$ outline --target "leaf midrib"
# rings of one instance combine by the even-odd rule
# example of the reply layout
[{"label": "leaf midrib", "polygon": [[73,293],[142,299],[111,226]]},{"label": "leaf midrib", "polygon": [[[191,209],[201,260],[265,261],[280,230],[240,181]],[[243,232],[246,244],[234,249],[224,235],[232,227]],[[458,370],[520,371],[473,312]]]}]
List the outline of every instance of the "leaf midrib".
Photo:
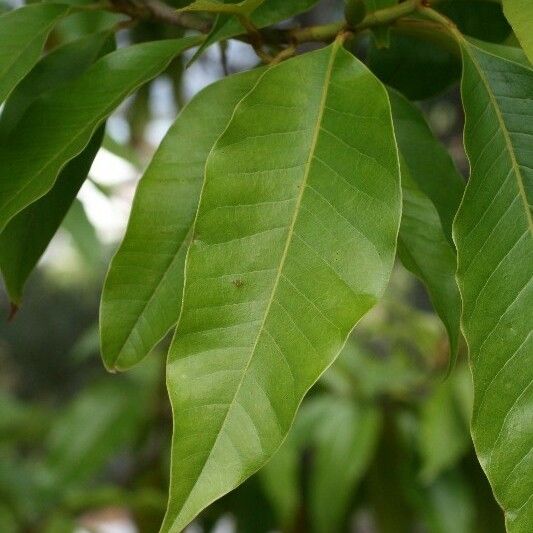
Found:
[{"label": "leaf midrib", "polygon": [[[312,139],[308,158],[299,194],[297,198],[293,217],[288,229],[285,247],[281,257],[279,266],[261,324],[258,331],[255,341],[251,348],[250,355],[243,372],[232,399],[228,406],[225,416],[221,424],[215,440],[207,456],[195,482],[189,491],[187,499],[193,493],[218,442],[228,419],[229,413],[231,412],[255,354],[258,343],[266,323],[282,273],[294,232],[294,228],[298,217],[300,207],[306,187],[309,176],[312,161],[314,157],[325,109],[331,77],[332,76],[333,66],[338,50],[342,46],[341,42],[338,38],[332,46],[332,51],[329,60],[324,81],[324,85],[319,106],[319,111]],[[180,508],[180,513],[187,501],[186,499]],[[180,516],[178,515],[174,522],[175,523]],[[257,83],[253,88],[257,87]]]},{"label": "leaf midrib", "polygon": [[529,204],[523,183],[523,179],[518,162],[517,162],[513,145],[510,138],[509,133],[497,101],[489,83],[481,67],[475,57],[470,50],[471,44],[465,41],[466,46],[469,55],[484,85],[491,103],[493,107],[504,138],[507,149],[509,153],[517,184],[520,197],[525,209],[530,235],[533,235],[533,221],[529,206]]}]

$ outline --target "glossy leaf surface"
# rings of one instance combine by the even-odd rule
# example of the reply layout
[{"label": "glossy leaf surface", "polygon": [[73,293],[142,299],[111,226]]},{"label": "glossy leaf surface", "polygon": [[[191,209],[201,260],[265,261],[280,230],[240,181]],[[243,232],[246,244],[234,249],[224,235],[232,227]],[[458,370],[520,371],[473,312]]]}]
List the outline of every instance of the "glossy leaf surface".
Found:
[{"label": "glossy leaf surface", "polygon": [[38,3],[8,12],[0,16],[0,104],[5,99],[18,83],[29,71],[38,60],[47,37],[56,22],[68,12],[68,6],[56,4]]},{"label": "glossy leaf surface", "polygon": [[250,93],[238,105],[229,126],[214,146],[206,164],[206,176],[187,260],[182,314],[168,358],[167,385],[175,412],[169,506],[162,531],[180,531],[200,510],[257,471],[271,456],[284,439],[303,395],[335,358],[355,323],[382,296],[393,264],[401,208],[397,156],[388,100],[385,90],[366,68],[337,43],[332,46],[298,57],[267,70]]},{"label": "glossy leaf surface", "polygon": [[[46,195],[20,212],[9,222],[0,235],[0,266],[10,299],[17,306],[20,302],[24,284],[67,213],[78,191],[86,177],[102,140],[103,128],[99,128],[85,149],[61,170],[54,186]],[[46,93],[64,85],[80,76],[94,61],[98,56],[109,50],[111,44],[108,33],[92,35],[58,48],[42,59],[18,86],[7,101],[0,119],[0,142],[7,143],[27,110],[32,114],[32,105],[44,97]]]},{"label": "glossy leaf surface", "polygon": [[[129,93],[161,72],[177,54],[198,42],[196,38],[150,42],[123,48],[103,57],[72,83],[48,94],[46,98],[33,107],[32,112],[26,113],[6,142],[0,146],[0,158],[3,163],[0,169],[0,231],[13,216],[48,192],[53,185],[61,168],[84,149],[97,128]],[[32,154],[31,158],[27,157],[28,152]]]},{"label": "glossy leaf surface", "polygon": [[531,63],[533,63],[533,3],[528,0],[503,0],[503,7],[505,15],[511,24],[523,48]]},{"label": "glossy leaf surface", "polygon": [[480,462],[490,481],[497,499],[505,510],[508,529],[512,532],[528,532],[533,528],[533,459],[531,453],[531,425],[533,368],[531,364],[533,303],[533,229],[531,209],[533,194],[533,127],[533,71],[529,69],[486,52],[464,40],[462,47],[464,67],[462,93],[466,117],[465,144],[471,167],[471,174],[462,204],[454,225],[454,234],[458,252],[458,280],[463,302],[463,330],[469,347],[474,386],[474,400],[472,434]]},{"label": "glossy leaf surface", "polygon": [[158,149],[138,186],[126,235],[112,262],[104,287],[100,316],[101,324],[102,356],[107,367],[120,370],[127,369],[144,357],[178,320],[183,286],[183,272],[186,252],[189,241],[187,237],[193,223],[198,204],[206,160],[213,145],[228,124],[236,104],[253,86],[261,71],[250,71],[244,74],[232,76],[210,86],[195,97],[179,116]]}]

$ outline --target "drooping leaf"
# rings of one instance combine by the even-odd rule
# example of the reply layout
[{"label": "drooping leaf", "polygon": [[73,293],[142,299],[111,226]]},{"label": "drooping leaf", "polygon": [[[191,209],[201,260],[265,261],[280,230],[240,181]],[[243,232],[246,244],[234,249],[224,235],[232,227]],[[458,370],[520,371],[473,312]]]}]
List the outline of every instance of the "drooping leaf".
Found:
[{"label": "drooping leaf", "polygon": [[185,256],[189,240],[187,236],[193,223],[202,186],[205,163],[210,150],[229,122],[235,105],[253,86],[261,71],[250,71],[243,74],[229,77],[208,87],[194,98],[184,109],[160,145],[138,186],[126,234],[120,247],[111,264],[104,287],[100,316],[103,360],[108,368],[125,370],[143,358],[177,321],[180,312]]},{"label": "drooping leaf", "polygon": [[349,506],[350,500],[359,481],[364,474],[371,460],[379,437],[380,421],[379,412],[374,408],[361,406],[348,399],[327,397],[314,399],[328,402],[323,416],[319,423],[317,433],[313,439],[315,444],[312,467],[309,482],[309,496],[312,530],[318,533],[330,533],[343,530],[343,525]]},{"label": "drooping leaf", "polygon": [[461,306],[459,293],[455,277],[457,261],[452,239],[452,222],[459,205],[464,188],[464,181],[458,173],[448,153],[432,134],[420,111],[394,90],[389,92],[397,141],[400,153],[403,199],[402,219],[398,244],[398,252],[404,266],[420,278],[427,288],[434,306],[446,327],[450,344],[450,368],[454,363],[458,347]]},{"label": "drooping leaf", "polygon": [[93,136],[82,152],[66,164],[51,190],[12,218],[0,235],[0,267],[8,294],[12,303],[18,306],[20,304],[24,286],[28,278],[56,232],[68,211],[87,175],[103,138],[103,126]]},{"label": "drooping leaf", "polygon": [[48,3],[38,3],[14,10],[0,15],[0,103],[4,101],[17,84],[30,70],[39,58],[47,37],[56,22],[68,12],[68,6]]},{"label": "drooping leaf", "polygon": [[462,327],[469,348],[474,387],[472,433],[479,460],[506,515],[507,528],[512,532],[525,532],[533,529],[533,459],[531,454],[532,364],[533,258],[533,229],[531,209],[533,194],[533,122],[533,70],[486,52],[464,39],[462,43],[463,65],[462,97],[466,116],[465,145],[470,161],[471,173],[462,204],[454,224],[454,233],[458,254],[458,281],[463,303]]},{"label": "drooping leaf", "polygon": [[[11,301],[18,306],[20,302],[24,284],[67,213],[78,191],[86,177],[101,142],[104,128],[100,128],[92,138],[87,147],[61,170],[55,184],[48,193],[19,213],[9,222],[0,235],[0,266]],[[0,119],[0,143],[9,144],[9,138],[16,131],[26,112],[31,113],[46,96],[50,92],[68,84],[83,74],[97,58],[110,50],[113,45],[108,32],[94,34],[58,48],[42,59],[16,88],[7,101]]]},{"label": "drooping leaf", "polygon": [[465,184],[464,180],[457,170],[452,159],[446,150],[433,134],[419,109],[395,91],[389,91],[396,136],[401,153],[414,181],[421,190],[433,203],[439,215],[446,236],[452,245],[452,224],[463,195]]},{"label": "drooping leaf", "polygon": [[196,37],[183,39],[149,42],[120,49],[101,58],[81,76],[71,83],[50,93],[26,114],[6,141],[0,147],[0,223],[1,231],[13,216],[48,192],[53,185],[61,168],[83,150],[98,127],[129,93],[161,72],[177,54],[199,42]]},{"label": "drooping leaf", "polygon": [[503,8],[505,15],[512,26],[514,31],[531,63],[533,63],[533,3],[528,0],[503,0]]},{"label": "drooping leaf", "polygon": [[391,272],[400,215],[400,198],[397,155],[386,91],[370,72],[336,41],[332,46],[290,60],[267,70],[251,92],[238,104],[230,124],[215,145],[207,161],[205,181],[187,259],[182,313],[168,359],[167,384],[175,413],[170,498],[162,531],[179,531],[206,505],[230,490],[264,465],[284,439],[303,395],[338,354],[355,323],[381,296]]},{"label": "drooping leaf", "polygon": [[411,177],[411,171],[402,157],[401,164],[403,203],[402,220],[398,242],[398,253],[403,265],[417,276],[426,286],[433,305],[444,324],[448,334],[450,349],[449,369],[453,367],[457,354],[460,329],[461,300],[455,277],[457,263],[455,251],[446,238],[436,209],[427,196],[423,194]]}]

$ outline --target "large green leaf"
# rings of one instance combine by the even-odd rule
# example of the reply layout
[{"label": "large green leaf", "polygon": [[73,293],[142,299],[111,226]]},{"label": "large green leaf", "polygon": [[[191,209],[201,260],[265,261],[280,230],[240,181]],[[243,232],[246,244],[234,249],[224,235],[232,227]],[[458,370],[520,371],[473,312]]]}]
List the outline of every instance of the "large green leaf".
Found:
[{"label": "large green leaf", "polygon": [[462,41],[463,69],[462,94],[466,117],[465,144],[471,167],[471,174],[462,204],[454,224],[454,235],[458,252],[458,280],[463,302],[462,326],[469,347],[474,386],[472,433],[479,460],[489,479],[498,500],[506,512],[506,521],[510,531],[524,533],[533,529],[533,468],[531,423],[533,368],[531,364],[533,303],[533,228],[531,210],[533,195],[533,71],[484,51],[467,41]]},{"label": "large green leaf", "polygon": [[401,157],[403,209],[398,245],[398,252],[403,264],[425,283],[435,308],[446,327],[450,342],[451,364],[454,360],[458,346],[461,306],[459,292],[455,278],[456,266],[456,257],[452,239],[452,222],[463,194],[464,181],[457,171],[448,153],[432,134],[420,111],[397,92],[390,90],[389,92],[397,141]]},{"label": "large green leaf", "polygon": [[18,83],[28,72],[38,60],[47,37],[56,22],[67,13],[69,8],[65,5],[40,3],[28,6],[0,15],[0,103],[5,99]]},{"label": "large green leaf", "polygon": [[386,91],[370,72],[336,42],[332,45],[270,68],[237,107],[230,123],[215,145],[206,163],[206,176],[187,259],[182,313],[168,359],[167,382],[175,416],[174,423],[170,500],[162,531],[180,531],[201,509],[236,486],[263,465],[283,441],[303,395],[338,354],[355,323],[375,303],[385,289],[393,263],[401,207],[397,155]]},{"label": "large green leaf", "polygon": [[503,7],[505,15],[511,24],[529,60],[533,63],[533,3],[529,0],[503,0]]},{"label": "large green leaf", "polygon": [[81,76],[71,83],[52,92],[32,108],[32,112],[25,114],[16,129],[0,147],[0,223],[1,231],[13,216],[48,192],[53,185],[59,172],[66,163],[82,151],[97,128],[129,93],[161,72],[177,54],[199,42],[196,37],[181,39],[143,43],[118,50],[101,58]]},{"label": "large green leaf", "polygon": [[[103,137],[103,128],[100,128],[92,138],[87,147],[61,170],[55,184],[47,194],[17,214],[7,225],[0,235],[0,266],[11,301],[18,306],[20,301],[24,284],[61,223],[87,175]],[[7,143],[10,136],[16,133],[17,126],[26,112],[33,113],[32,103],[39,107],[38,100],[43,99],[48,92],[58,88],[77,78],[93,63],[96,58],[110,49],[109,32],[92,35],[60,47],[41,60],[18,86],[7,101],[0,119],[0,142]]]},{"label": "large green leaf", "polygon": [[246,73],[229,77],[206,88],[186,106],[162,142],[138,186],[126,234],[120,247],[112,262],[104,287],[100,316],[101,323],[102,355],[106,366],[111,369],[125,370],[143,358],[178,320],[183,285],[183,271],[188,241],[187,236],[193,223],[199,199],[207,157],[216,140],[227,126],[236,104],[251,88],[262,71],[250,71]]}]

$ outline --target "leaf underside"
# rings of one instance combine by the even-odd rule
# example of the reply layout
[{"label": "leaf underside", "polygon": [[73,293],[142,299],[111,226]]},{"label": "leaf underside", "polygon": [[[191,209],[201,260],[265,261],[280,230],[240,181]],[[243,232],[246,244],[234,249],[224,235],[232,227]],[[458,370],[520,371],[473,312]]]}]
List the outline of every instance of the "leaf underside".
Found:
[{"label": "leaf underside", "polygon": [[254,70],[228,77],[208,87],[196,96],[181,113],[160,145],[137,188],[125,237],[111,264],[104,286],[100,316],[102,355],[107,368],[125,370],[144,358],[178,320],[183,286],[183,273],[186,250],[190,240],[188,236],[194,220],[202,185],[205,164],[212,146],[228,124],[236,104],[251,88],[262,71]]},{"label": "leaf underside", "polygon": [[471,175],[462,204],[454,224],[454,235],[458,252],[458,280],[463,302],[462,328],[469,347],[474,386],[472,433],[479,460],[491,483],[497,499],[505,510],[508,530],[514,533],[530,532],[533,527],[533,457],[531,448],[533,401],[532,331],[533,287],[533,244],[531,206],[533,195],[533,99],[533,71],[484,51],[465,40],[462,47],[464,69],[462,87],[462,97],[466,115],[465,144],[471,167]]},{"label": "leaf underside", "polygon": [[162,531],[180,531],[202,509],[259,469],[272,455],[284,439],[304,394],[336,357],[355,323],[376,302],[387,284],[393,262],[401,208],[397,157],[386,91],[368,70],[336,42],[332,46],[298,57],[269,69],[237,107],[229,125],[214,147],[206,164],[206,176],[187,260],[182,314],[168,358],[167,383],[175,415],[169,504]]}]

